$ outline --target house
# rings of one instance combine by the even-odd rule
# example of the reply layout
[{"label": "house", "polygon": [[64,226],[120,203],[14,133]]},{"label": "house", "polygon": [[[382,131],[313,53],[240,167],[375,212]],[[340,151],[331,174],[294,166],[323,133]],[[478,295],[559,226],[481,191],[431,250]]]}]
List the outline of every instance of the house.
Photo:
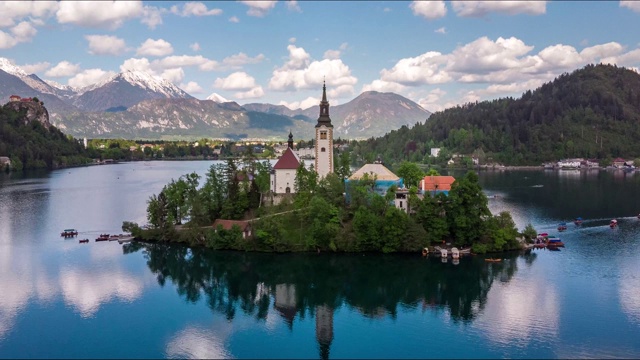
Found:
[{"label": "house", "polygon": [[405,188],[399,188],[401,189],[397,189],[395,196],[394,203],[395,207],[407,213],[409,212],[408,203],[409,194],[409,190]]},{"label": "house", "polygon": [[21,98],[20,101],[23,102],[32,102],[32,98]]},{"label": "house", "polygon": [[350,183],[358,181],[362,179],[367,174],[371,180],[375,177],[374,192],[382,196],[385,196],[389,188],[394,185],[398,188],[403,188],[404,186],[403,179],[400,178],[383,165],[381,162],[378,161],[372,164],[366,164],[355,172],[344,182],[347,189],[347,203],[349,200],[349,189]]},{"label": "house", "polygon": [[17,102],[21,100],[21,97],[17,95],[11,95],[10,97],[10,101],[13,102]]},{"label": "house", "polygon": [[137,150],[138,149],[137,146],[130,146],[129,149],[130,152],[133,152]]},{"label": "house", "polygon": [[290,132],[289,137],[288,146],[287,148],[274,166],[270,176],[270,189],[273,194],[284,194],[295,193],[294,183],[295,183],[296,172],[301,162],[300,159],[293,150],[293,136]]},{"label": "house", "polygon": [[620,168],[624,167],[626,160],[625,160],[621,158],[616,158],[615,160],[614,158],[612,165],[617,168]]},{"label": "house", "polygon": [[581,165],[583,159],[565,159],[557,162],[557,166],[560,168],[569,169],[579,169]]},{"label": "house", "polygon": [[313,148],[302,148],[296,151],[296,153],[299,158],[308,159],[314,159],[315,157],[315,149]]},{"label": "house", "polygon": [[443,193],[448,196],[448,193],[451,189],[452,184],[455,182],[455,178],[452,176],[426,176],[419,182],[419,190],[423,193],[430,193],[434,195],[437,193]]},{"label": "house", "polygon": [[599,162],[595,160],[591,159],[588,159],[581,162],[581,167],[588,168],[595,168],[599,167]]},{"label": "house", "polygon": [[0,156],[0,169],[1,169],[7,166],[11,167],[11,161],[9,157]]},{"label": "house", "polygon": [[434,157],[438,157],[441,149],[439,148],[431,148],[430,151],[431,156]]},{"label": "house", "polygon": [[217,231],[217,230],[220,225],[224,230],[232,230],[233,226],[237,226],[241,230],[243,239],[246,239],[252,236],[252,228],[249,222],[247,221],[232,220],[216,219],[213,224],[213,228]]}]

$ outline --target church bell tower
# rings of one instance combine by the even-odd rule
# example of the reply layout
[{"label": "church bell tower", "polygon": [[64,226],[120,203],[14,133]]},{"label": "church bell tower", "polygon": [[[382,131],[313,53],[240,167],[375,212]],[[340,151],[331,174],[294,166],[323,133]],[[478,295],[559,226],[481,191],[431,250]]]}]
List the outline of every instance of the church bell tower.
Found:
[{"label": "church bell tower", "polygon": [[328,174],[333,172],[334,163],[333,162],[333,127],[329,114],[329,103],[326,96],[326,84],[323,82],[323,92],[322,99],[319,106],[320,108],[320,112],[315,129],[315,170],[318,174],[320,179],[324,178]]}]

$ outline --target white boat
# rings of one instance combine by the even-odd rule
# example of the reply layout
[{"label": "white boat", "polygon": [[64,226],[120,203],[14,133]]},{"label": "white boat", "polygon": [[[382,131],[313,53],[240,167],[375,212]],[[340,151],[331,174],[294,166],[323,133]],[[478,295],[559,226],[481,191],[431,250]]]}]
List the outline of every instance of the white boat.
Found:
[{"label": "white boat", "polygon": [[448,251],[445,249],[440,249],[442,259],[443,258],[447,258],[448,254]]},{"label": "white boat", "polygon": [[455,247],[454,246],[451,250],[452,258],[455,259],[459,259],[460,255],[460,254],[459,250]]}]

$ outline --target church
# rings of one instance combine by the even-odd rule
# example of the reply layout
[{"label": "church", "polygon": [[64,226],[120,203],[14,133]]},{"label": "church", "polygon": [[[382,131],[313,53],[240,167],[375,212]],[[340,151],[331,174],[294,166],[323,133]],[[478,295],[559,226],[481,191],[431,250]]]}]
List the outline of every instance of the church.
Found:
[{"label": "church", "polygon": [[[319,179],[326,177],[329,173],[333,173],[334,164],[333,153],[333,126],[329,114],[329,105],[326,94],[326,84],[323,84],[323,90],[322,99],[319,106],[319,117],[315,126],[315,148],[314,146],[315,158],[314,169],[318,174]],[[288,147],[273,167],[270,178],[270,190],[274,195],[295,193],[295,179],[296,171],[302,161],[300,159],[293,150],[293,136],[290,131],[288,141]]]}]

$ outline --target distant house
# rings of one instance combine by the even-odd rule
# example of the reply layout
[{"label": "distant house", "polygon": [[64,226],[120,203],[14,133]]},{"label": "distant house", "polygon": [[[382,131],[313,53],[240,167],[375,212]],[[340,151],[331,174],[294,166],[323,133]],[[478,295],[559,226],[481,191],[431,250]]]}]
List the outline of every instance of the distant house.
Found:
[{"label": "distant house", "polygon": [[313,148],[302,148],[298,150],[297,149],[296,153],[298,156],[298,157],[306,159],[311,159],[315,158],[315,149]]},{"label": "distant house", "polygon": [[137,146],[130,146],[129,149],[130,152],[133,152],[137,150]]},{"label": "distant house", "polygon": [[430,151],[431,156],[434,157],[438,157],[441,149],[439,148],[431,148]]},{"label": "distant house", "polygon": [[614,158],[612,165],[617,168],[621,168],[625,166],[626,160],[625,160],[621,158],[616,158],[615,160]]},{"label": "distant house", "polygon": [[300,159],[293,150],[293,137],[290,133],[287,148],[274,166],[270,176],[270,189],[273,194],[284,194],[295,193],[295,189],[294,187],[297,170],[301,162]]},{"label": "distant house", "polygon": [[389,188],[394,185],[398,188],[404,188],[404,181],[379,162],[371,164],[366,164],[355,172],[345,181],[347,201],[349,201],[350,197],[349,191],[350,183],[364,179],[366,173],[370,179],[376,178],[373,191],[381,196],[385,196]]},{"label": "distant house", "polygon": [[557,162],[557,166],[560,168],[569,169],[576,169],[581,167],[581,164],[583,159],[565,159]]},{"label": "distant house", "polygon": [[17,102],[21,100],[21,97],[17,95],[11,95],[10,97],[10,101],[13,102]]},{"label": "distant house", "polygon": [[581,167],[588,168],[595,168],[599,167],[599,162],[595,160],[591,159],[588,159],[581,162]]},{"label": "distant house", "polygon": [[441,192],[447,195],[450,190],[452,185],[455,181],[455,178],[452,176],[426,176],[419,182],[419,190],[423,193],[430,193],[434,195]]},{"label": "distant house", "polygon": [[224,230],[232,230],[233,226],[237,226],[241,230],[243,239],[246,239],[252,236],[252,227],[248,221],[228,220],[220,219],[216,219],[213,224],[213,228],[217,231],[217,230],[220,225]]},{"label": "distant house", "polygon": [[23,102],[32,102],[32,98],[21,98],[20,101]]}]

